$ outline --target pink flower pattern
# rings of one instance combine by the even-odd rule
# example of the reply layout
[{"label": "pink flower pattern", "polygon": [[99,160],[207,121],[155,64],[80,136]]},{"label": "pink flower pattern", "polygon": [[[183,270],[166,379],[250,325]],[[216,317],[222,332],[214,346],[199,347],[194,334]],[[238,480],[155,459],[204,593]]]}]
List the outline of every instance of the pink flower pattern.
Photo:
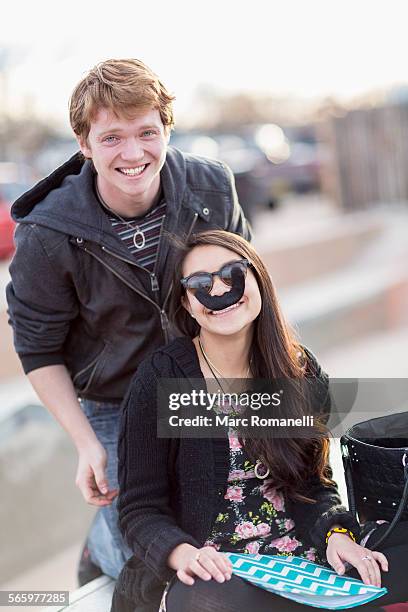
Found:
[{"label": "pink flower pattern", "polygon": [[245,479],[245,471],[243,470],[232,470],[229,474],[228,478],[228,482]]},{"label": "pink flower pattern", "polygon": [[264,480],[264,484],[260,488],[261,493],[268,501],[272,503],[274,507],[277,512],[285,512],[285,507],[283,495],[275,489],[271,487],[272,480]]},{"label": "pink flower pattern", "polygon": [[241,480],[247,480],[255,477],[255,473],[254,470],[247,470],[247,471],[240,469],[236,469],[238,470],[232,470],[229,474],[228,478],[228,482],[231,482]]},{"label": "pink flower pattern", "polygon": [[248,521],[246,521],[239,524],[235,527],[235,532],[239,535],[241,539],[247,539],[253,537],[257,535],[257,527],[252,523]]},{"label": "pink flower pattern", "polygon": [[271,531],[271,526],[266,523],[261,523],[256,526],[257,531],[257,535],[264,537],[268,535]]},{"label": "pink flower pattern", "polygon": [[249,543],[245,546],[245,552],[247,552],[249,554],[257,554],[260,548],[260,544],[258,541],[254,541]]},{"label": "pink flower pattern", "polygon": [[229,440],[230,450],[233,451],[237,451],[242,449],[242,445],[241,445],[237,436],[235,435],[229,435]]},{"label": "pink flower pattern", "polygon": [[296,538],[292,538],[288,536],[284,536],[274,540],[270,542],[270,546],[278,549],[279,552],[285,552],[290,553],[297,549],[301,544]]},{"label": "pink flower pattern", "polygon": [[242,487],[236,486],[231,486],[227,488],[227,491],[224,497],[224,499],[237,502],[241,502],[244,500],[243,491]]},{"label": "pink flower pattern", "polygon": [[261,480],[255,477],[254,464],[249,458],[234,432],[229,431],[230,461],[228,482],[224,498],[220,497],[220,505],[218,515],[210,535],[205,545],[214,547],[218,550],[226,550],[250,554],[270,554],[295,555],[303,557],[311,561],[320,561],[314,548],[305,546],[301,541],[296,538],[296,528],[294,520],[286,515],[285,500],[283,494],[273,486],[273,479]]},{"label": "pink flower pattern", "polygon": [[315,562],[316,560],[316,550],[313,548],[309,548],[305,553],[306,558],[311,561]]}]

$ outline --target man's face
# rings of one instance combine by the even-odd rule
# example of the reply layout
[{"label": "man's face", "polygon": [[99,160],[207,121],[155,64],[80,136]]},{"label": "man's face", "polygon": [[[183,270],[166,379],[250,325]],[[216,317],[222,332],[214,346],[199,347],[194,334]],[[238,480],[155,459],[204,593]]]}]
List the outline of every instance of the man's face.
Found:
[{"label": "man's face", "polygon": [[165,160],[169,136],[162,123],[158,109],[142,109],[131,119],[115,115],[109,109],[100,109],[91,124],[91,128],[86,142],[79,138],[80,147],[83,154],[92,160],[98,175],[98,188],[102,197],[108,205],[122,214],[143,213],[154,201],[160,187],[160,172]]}]

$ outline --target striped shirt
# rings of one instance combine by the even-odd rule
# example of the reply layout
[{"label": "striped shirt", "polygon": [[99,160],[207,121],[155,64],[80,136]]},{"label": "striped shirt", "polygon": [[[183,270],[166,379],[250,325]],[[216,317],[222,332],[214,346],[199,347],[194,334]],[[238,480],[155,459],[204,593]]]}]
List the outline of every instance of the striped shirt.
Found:
[{"label": "striped shirt", "polygon": [[[131,218],[124,221],[114,214],[104,202],[100,194],[95,176],[94,188],[97,198],[108,217],[115,232],[119,238],[127,247],[136,260],[137,264],[145,268],[150,272],[154,272],[155,265],[158,253],[162,227],[166,216],[166,204],[161,191],[159,204],[143,216]],[[142,248],[139,247],[143,244]]]},{"label": "striped shirt", "polygon": [[[114,230],[120,239],[127,247],[132,254],[139,265],[153,272],[158,252],[162,225],[163,225],[166,214],[166,202],[162,200],[159,205],[155,207],[148,213],[142,217],[137,217],[129,219],[125,222],[110,213],[109,218]],[[144,233],[145,243],[141,249],[137,246],[143,244],[143,236],[140,232]]]}]

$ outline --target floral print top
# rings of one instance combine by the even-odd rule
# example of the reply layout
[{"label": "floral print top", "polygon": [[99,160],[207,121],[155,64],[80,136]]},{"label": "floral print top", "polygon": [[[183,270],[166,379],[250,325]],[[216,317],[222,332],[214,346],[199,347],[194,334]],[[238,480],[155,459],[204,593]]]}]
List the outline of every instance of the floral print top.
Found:
[{"label": "floral print top", "polygon": [[321,562],[314,548],[305,546],[296,536],[296,526],[293,520],[286,513],[284,496],[271,487],[272,481],[267,479],[263,480],[257,478],[254,471],[255,466],[250,460],[234,432],[230,431],[229,439],[230,455],[229,459],[230,465],[227,490],[223,499],[209,538],[205,544],[222,551],[252,554],[294,555],[307,558],[312,561]]}]

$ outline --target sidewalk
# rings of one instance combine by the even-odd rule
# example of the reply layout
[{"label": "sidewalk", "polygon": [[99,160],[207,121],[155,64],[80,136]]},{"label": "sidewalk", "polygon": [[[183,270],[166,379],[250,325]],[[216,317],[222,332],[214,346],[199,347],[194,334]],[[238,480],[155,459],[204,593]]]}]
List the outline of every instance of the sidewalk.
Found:
[{"label": "sidewalk", "polygon": [[320,356],[321,363],[331,377],[345,378],[349,377],[358,378],[408,378],[408,326],[371,335],[356,342],[352,342],[324,351]]},{"label": "sidewalk", "polygon": [[[270,262],[271,277],[274,281],[273,268],[277,257],[281,267],[293,265],[293,257],[302,270],[309,265],[321,273],[290,286],[278,287],[278,293],[284,314],[299,331],[300,339],[317,352],[349,342],[358,337],[408,324],[408,208],[403,206],[376,209],[369,212],[338,215],[327,205],[316,203],[304,208],[297,206],[298,222],[291,227],[294,211],[290,208],[274,223],[258,223],[259,232],[255,241],[264,257]],[[351,232],[352,225],[359,226],[361,244],[356,249],[356,243],[352,244],[352,255],[347,262],[347,253],[343,254],[343,266],[337,258],[319,267],[307,258],[303,261],[302,244],[309,241],[311,236],[320,241],[320,258],[330,259],[332,255],[332,240],[336,240],[336,246],[346,251],[350,246],[348,239],[339,243],[339,236],[345,236],[345,230]],[[291,254],[288,263],[281,259],[282,249]],[[377,227],[374,233],[370,233],[369,228]],[[285,271],[279,270],[280,276],[285,275]],[[324,272],[330,266],[330,272]]]}]

